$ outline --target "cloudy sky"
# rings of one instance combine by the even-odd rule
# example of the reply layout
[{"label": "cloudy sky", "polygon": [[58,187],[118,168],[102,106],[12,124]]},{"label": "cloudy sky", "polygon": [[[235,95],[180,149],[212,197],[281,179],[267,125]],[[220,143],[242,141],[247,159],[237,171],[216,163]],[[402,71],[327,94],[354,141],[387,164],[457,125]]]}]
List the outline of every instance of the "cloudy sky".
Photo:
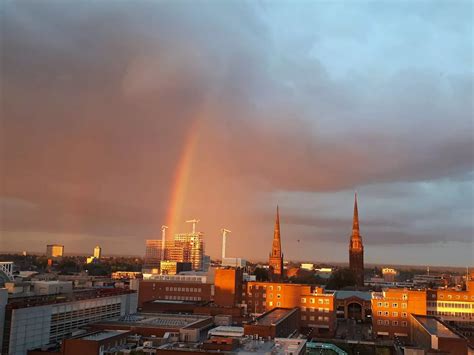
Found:
[{"label": "cloudy sky", "polygon": [[[89,252],[99,243],[106,254],[144,254],[144,240],[161,236],[160,228],[172,213],[178,222],[170,226],[170,233],[190,230],[184,220],[198,217],[208,253],[215,258],[220,253],[220,228],[230,228],[228,255],[263,261],[270,251],[276,204],[280,206],[283,250],[287,259],[315,261],[347,261],[354,191],[358,190],[360,222],[367,262],[466,266],[474,260],[473,2],[469,1],[183,1],[2,1],[1,6],[1,165],[0,205],[1,251],[44,251],[46,243],[64,243],[66,252]],[[175,211],[171,211],[175,186],[179,184],[182,198]],[[179,172],[191,136],[194,140],[182,177]]]}]

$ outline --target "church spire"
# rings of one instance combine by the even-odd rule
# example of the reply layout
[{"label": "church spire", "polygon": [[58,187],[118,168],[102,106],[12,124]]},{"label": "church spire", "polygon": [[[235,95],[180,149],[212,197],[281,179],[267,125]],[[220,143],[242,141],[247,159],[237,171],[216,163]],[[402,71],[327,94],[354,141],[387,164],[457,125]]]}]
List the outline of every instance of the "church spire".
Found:
[{"label": "church spire", "polygon": [[353,235],[354,233],[359,234],[359,222],[358,213],[357,196],[357,192],[355,192],[354,206],[353,221],[353,226],[352,231],[353,229]]},{"label": "church spire", "polygon": [[279,212],[279,208],[277,204],[276,216],[274,230],[274,235],[273,239],[271,256],[276,257],[280,257],[281,255],[281,244],[280,227]]}]

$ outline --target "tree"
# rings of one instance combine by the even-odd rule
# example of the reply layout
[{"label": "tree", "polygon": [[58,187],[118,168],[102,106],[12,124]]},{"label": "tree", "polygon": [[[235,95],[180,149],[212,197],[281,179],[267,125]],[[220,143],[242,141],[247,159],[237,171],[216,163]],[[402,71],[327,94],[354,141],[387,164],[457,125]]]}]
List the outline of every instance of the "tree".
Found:
[{"label": "tree", "polygon": [[356,280],[354,272],[348,268],[342,268],[344,269],[339,269],[334,272],[328,282],[327,287],[329,289],[337,290],[350,286],[355,286],[356,282]]}]

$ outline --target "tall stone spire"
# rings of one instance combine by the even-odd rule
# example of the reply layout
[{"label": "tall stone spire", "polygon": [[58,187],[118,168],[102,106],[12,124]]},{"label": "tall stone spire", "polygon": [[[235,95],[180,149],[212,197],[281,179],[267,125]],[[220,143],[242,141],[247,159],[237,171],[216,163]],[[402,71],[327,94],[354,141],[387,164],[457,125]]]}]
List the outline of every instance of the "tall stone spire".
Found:
[{"label": "tall stone spire", "polygon": [[357,199],[357,194],[356,192],[354,202],[353,223],[349,249],[349,262],[350,268],[353,272],[355,276],[356,280],[356,285],[362,287],[364,286],[364,250],[362,240],[359,229],[359,221]]},{"label": "tall stone spire", "polygon": [[353,229],[353,235],[356,231],[357,234],[359,234],[359,221],[358,214],[357,195],[357,191],[355,194],[354,205],[353,222],[353,226],[352,231]]},{"label": "tall stone spire", "polygon": [[273,242],[272,247],[272,251],[271,255],[274,257],[280,257],[281,255],[281,244],[280,229],[279,212],[279,208],[277,204],[276,216],[274,230]]},{"label": "tall stone spire", "polygon": [[271,252],[269,256],[269,262],[270,276],[273,281],[279,281],[283,276],[283,255],[281,247],[280,223],[279,216],[279,208],[277,205],[275,224],[274,228],[274,232]]}]

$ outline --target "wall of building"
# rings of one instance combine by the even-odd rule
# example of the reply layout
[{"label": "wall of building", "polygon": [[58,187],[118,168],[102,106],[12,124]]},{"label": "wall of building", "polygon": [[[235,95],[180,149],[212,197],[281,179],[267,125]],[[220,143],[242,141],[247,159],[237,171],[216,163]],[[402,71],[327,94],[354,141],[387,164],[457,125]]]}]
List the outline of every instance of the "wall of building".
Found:
[{"label": "wall of building", "polygon": [[211,301],[213,294],[213,285],[207,283],[195,282],[184,282],[160,280],[153,280],[140,280],[139,285],[139,293],[138,304],[140,308],[143,304],[143,303],[155,300],[176,300],[199,301]]},{"label": "wall of building", "polygon": [[217,305],[222,306],[232,307],[237,305],[241,303],[242,299],[242,290],[243,274],[243,270],[239,268],[240,269],[217,269],[215,275],[215,290],[214,301]]}]

